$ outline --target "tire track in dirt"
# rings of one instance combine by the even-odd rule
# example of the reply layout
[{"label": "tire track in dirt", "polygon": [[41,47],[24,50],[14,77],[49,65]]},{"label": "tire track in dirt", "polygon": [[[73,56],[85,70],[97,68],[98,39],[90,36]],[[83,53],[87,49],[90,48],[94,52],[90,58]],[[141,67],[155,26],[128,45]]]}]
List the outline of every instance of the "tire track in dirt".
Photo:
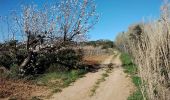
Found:
[{"label": "tire track in dirt", "polygon": [[106,68],[99,69],[97,72],[91,72],[87,74],[82,78],[79,79],[68,87],[63,89],[62,92],[54,94],[50,99],[48,97],[48,100],[126,100],[127,98],[134,89],[133,84],[131,81],[123,71],[123,69],[119,66],[121,66],[121,62],[118,55],[113,60],[114,55],[111,55],[101,63],[101,66],[107,64],[113,63],[114,65],[112,66],[118,66],[118,67],[113,69],[112,71],[106,79],[105,81],[100,84],[99,83],[99,88],[96,89],[96,93],[92,96],[90,96],[91,92],[91,90],[96,83],[97,80],[101,78],[101,75],[106,71],[102,70]]},{"label": "tire track in dirt", "polygon": [[106,78],[106,81],[102,82],[99,87],[96,91],[96,94],[91,98],[89,99],[92,100],[127,100],[128,96],[132,93],[133,93],[135,89],[133,83],[132,83],[130,78],[126,76],[128,75],[124,73],[122,68],[121,66],[121,62],[119,58],[119,55],[114,59],[112,61],[114,68],[110,74],[109,73],[109,77]]}]

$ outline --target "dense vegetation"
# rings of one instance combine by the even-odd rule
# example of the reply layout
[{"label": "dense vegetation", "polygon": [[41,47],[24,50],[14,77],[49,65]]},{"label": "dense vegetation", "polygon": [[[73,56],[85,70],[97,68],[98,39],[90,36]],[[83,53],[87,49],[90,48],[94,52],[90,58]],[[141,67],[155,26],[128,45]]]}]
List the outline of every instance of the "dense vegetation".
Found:
[{"label": "dense vegetation", "polygon": [[170,69],[169,71],[170,65],[170,43],[169,45],[170,37],[170,22],[169,17],[170,19],[169,13],[170,9],[169,8],[169,4],[166,3],[162,8],[161,16],[159,20],[146,22],[131,26],[127,32],[123,32],[117,37],[116,44],[119,49],[120,50],[127,53],[132,56],[134,62],[138,67],[139,72],[138,73],[142,79],[140,88],[142,92],[144,99],[155,100],[169,100],[170,98],[169,94],[170,92]]},{"label": "dense vegetation", "polygon": [[[18,69],[17,72],[18,72],[18,76],[22,74],[24,74],[24,76],[31,75],[41,74],[49,70],[50,66],[55,65],[56,68],[54,69],[59,69],[56,67],[60,66],[63,66],[63,68],[61,67],[61,69],[67,70],[74,69],[78,68],[78,67],[81,63],[83,55],[81,51],[82,50],[74,50],[70,48],[68,48],[62,49],[57,52],[46,52],[36,53],[32,53],[33,57],[31,57],[31,59],[27,66],[28,67],[24,67],[24,73],[21,72],[23,71],[19,71],[20,66],[25,58],[27,57],[28,53],[25,49],[21,48],[19,48],[15,51],[12,51],[13,50],[11,46],[9,47],[8,46],[9,43],[3,43],[1,49],[3,48],[3,49],[0,55],[1,60],[0,61],[0,65],[4,67],[12,72],[13,72],[13,69]],[[20,44],[16,43],[17,46]],[[10,49],[11,47],[11,50]],[[4,50],[5,49],[7,50]],[[14,68],[15,67],[17,68]]]}]

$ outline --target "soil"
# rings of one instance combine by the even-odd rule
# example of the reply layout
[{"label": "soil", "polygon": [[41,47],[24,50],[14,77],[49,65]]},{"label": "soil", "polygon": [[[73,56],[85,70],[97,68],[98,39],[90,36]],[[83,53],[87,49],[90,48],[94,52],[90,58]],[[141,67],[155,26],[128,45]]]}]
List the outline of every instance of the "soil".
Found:
[{"label": "soil", "polygon": [[10,99],[21,100],[29,100],[33,97],[37,97],[42,98],[48,96],[46,95],[50,93],[50,92],[48,88],[41,86],[34,85],[34,84],[28,81],[18,80],[1,79],[0,79],[0,100],[6,100]]},{"label": "soil", "polygon": [[[108,64],[113,63],[114,68],[109,74],[109,75],[104,82],[102,82],[96,90],[96,93],[92,96],[90,96],[91,92],[92,92],[91,89],[94,88],[95,83],[96,85],[97,80],[101,78],[103,73],[105,72],[104,69],[106,68],[101,68],[98,70],[97,71],[86,74],[84,78],[79,79],[69,87],[63,89],[62,92],[52,95],[52,97],[47,99],[48,100],[127,100],[128,96],[135,91],[135,88],[133,84],[127,74],[124,73],[122,68],[121,66],[121,62],[118,54],[116,57],[113,55],[111,55],[101,63],[101,66]],[[107,67],[106,65],[105,67]]]}]

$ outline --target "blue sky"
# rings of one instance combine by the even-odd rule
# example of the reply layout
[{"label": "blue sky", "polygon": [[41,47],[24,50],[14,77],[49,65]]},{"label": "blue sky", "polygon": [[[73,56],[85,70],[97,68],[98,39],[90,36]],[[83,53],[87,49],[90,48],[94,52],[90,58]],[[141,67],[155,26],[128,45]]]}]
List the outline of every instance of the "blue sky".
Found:
[{"label": "blue sky", "polygon": [[90,33],[91,37],[91,39],[99,39],[101,38],[114,40],[118,33],[123,31],[127,30],[128,26],[134,23],[142,22],[143,18],[154,17],[159,17],[160,11],[160,7],[162,3],[162,0],[97,0],[98,9],[97,7],[97,9],[99,13],[101,13],[100,21]]},{"label": "blue sky", "polygon": [[[124,31],[126,31],[129,25],[140,22],[144,19],[146,19],[150,17],[159,17],[160,11],[160,7],[162,3],[163,0],[96,0],[97,8],[97,12],[101,15],[98,24],[89,32],[90,40],[105,39],[107,39],[114,40],[118,33]],[[12,9],[17,9],[19,8],[21,3],[26,2],[24,3],[31,2],[31,0],[0,0],[0,16],[7,16]],[[45,1],[46,0],[34,0],[39,4]],[[0,24],[2,27],[1,23]]]}]

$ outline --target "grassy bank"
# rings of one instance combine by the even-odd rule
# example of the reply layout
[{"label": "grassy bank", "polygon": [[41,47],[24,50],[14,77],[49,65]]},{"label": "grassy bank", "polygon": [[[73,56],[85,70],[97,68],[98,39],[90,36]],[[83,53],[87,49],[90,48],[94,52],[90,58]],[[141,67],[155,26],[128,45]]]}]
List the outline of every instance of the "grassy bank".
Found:
[{"label": "grassy bank", "polygon": [[121,60],[123,65],[124,71],[124,72],[129,74],[131,76],[132,80],[132,81],[136,87],[137,89],[135,92],[128,97],[128,100],[143,100],[143,98],[142,94],[140,90],[140,87],[139,87],[141,84],[141,78],[137,75],[138,71],[138,70],[137,66],[133,63],[131,57],[126,53],[122,53],[120,57]]},{"label": "grassy bank", "polygon": [[38,85],[46,86],[52,89],[52,93],[61,92],[62,90],[62,88],[64,88],[68,86],[73,82],[75,82],[78,78],[83,77],[83,76],[87,71],[83,69],[77,69],[79,70],[74,70],[62,72],[55,72],[47,73],[43,75],[38,77],[35,81],[37,84]]}]

